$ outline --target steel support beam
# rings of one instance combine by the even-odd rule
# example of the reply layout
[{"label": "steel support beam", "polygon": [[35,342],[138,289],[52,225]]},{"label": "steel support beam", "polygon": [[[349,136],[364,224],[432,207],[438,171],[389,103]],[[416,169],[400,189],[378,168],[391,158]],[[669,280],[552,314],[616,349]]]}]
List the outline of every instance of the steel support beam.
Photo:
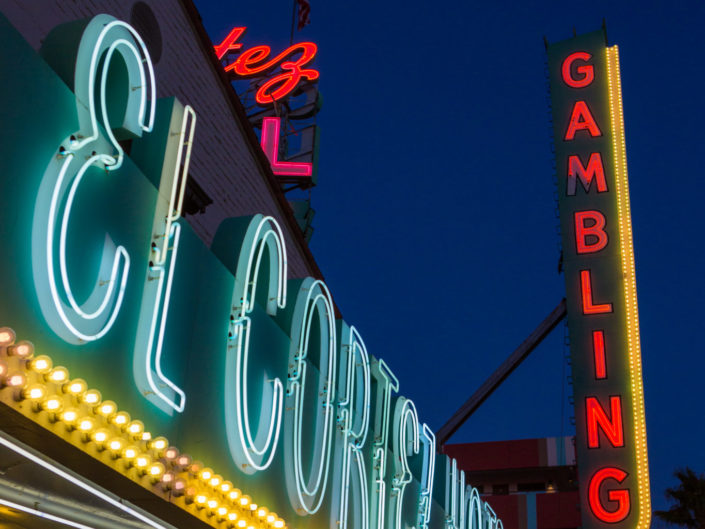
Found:
[{"label": "steel support beam", "polygon": [[566,316],[566,302],[563,298],[558,305],[494,372],[451,417],[438,431],[436,435],[437,446],[443,450],[443,446],[460,427],[521,363],[536,347],[556,326]]}]

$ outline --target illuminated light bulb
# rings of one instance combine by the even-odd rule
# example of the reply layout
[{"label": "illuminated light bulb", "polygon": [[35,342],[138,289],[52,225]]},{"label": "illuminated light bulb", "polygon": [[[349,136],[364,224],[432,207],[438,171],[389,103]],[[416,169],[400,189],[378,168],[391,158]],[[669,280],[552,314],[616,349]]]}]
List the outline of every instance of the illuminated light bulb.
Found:
[{"label": "illuminated light bulb", "polygon": [[134,463],[133,463],[135,467],[141,470],[146,471],[149,466],[151,462],[151,458],[145,454],[140,454],[134,458]]},{"label": "illuminated light bulb", "polygon": [[4,362],[0,362],[0,377],[4,377],[8,372],[8,366]]},{"label": "illuminated light bulb", "polygon": [[218,506],[219,505],[217,500],[213,498],[212,498],[208,500],[207,505],[211,510],[215,510]]},{"label": "illuminated light bulb", "polygon": [[180,495],[184,493],[186,489],[186,481],[182,478],[177,478],[174,482],[173,488],[173,492],[178,495]]},{"label": "illuminated light bulb", "polygon": [[78,418],[78,412],[74,409],[68,409],[61,412],[60,418],[63,422],[70,426],[74,425]]},{"label": "illuminated light bulb", "polygon": [[56,412],[60,411],[63,406],[63,404],[60,398],[55,396],[51,396],[43,401],[41,405],[44,410],[51,412]]},{"label": "illuminated light bulb", "polygon": [[0,346],[7,346],[12,344],[16,338],[15,332],[11,328],[7,327],[2,327],[0,330]]},{"label": "illuminated light bulb", "polygon": [[94,442],[101,446],[105,444],[109,437],[110,431],[106,429],[97,429],[91,436]]},{"label": "illuminated light bulb", "polygon": [[203,480],[206,481],[210,480],[213,476],[213,471],[209,468],[205,468],[199,473],[199,477]]},{"label": "illuminated light bulb", "polygon": [[228,513],[227,518],[229,521],[233,521],[237,520],[238,516],[236,513],[231,511],[231,512]]},{"label": "illuminated light bulb", "polygon": [[275,522],[276,520],[276,515],[275,515],[271,513],[266,517],[266,521],[271,524]]},{"label": "illuminated light bulb", "polygon": [[47,380],[54,383],[61,384],[65,382],[69,379],[69,373],[67,369],[63,366],[59,366],[54,368],[49,372],[47,376]]},{"label": "illuminated light bulb", "polygon": [[233,485],[230,481],[224,481],[220,484],[220,488],[221,492],[226,493],[232,489]]},{"label": "illuminated light bulb", "polygon": [[144,429],[144,425],[141,421],[137,420],[133,420],[126,428],[127,432],[134,436],[141,436]]},{"label": "illuminated light bulb", "polygon": [[[164,455],[165,459],[166,459],[170,461],[175,460],[179,456],[179,452],[177,448],[174,447],[170,447],[165,451]],[[176,462],[179,464],[182,464],[180,463]]]},{"label": "illuminated light bulb", "polygon": [[165,472],[161,477],[161,479],[162,483],[166,484],[170,484],[174,482],[175,480],[175,474],[172,472]]},{"label": "illuminated light bulb", "polygon": [[110,440],[107,445],[109,449],[114,455],[118,455],[123,449],[125,445],[125,441],[123,439],[115,437]]},{"label": "illuminated light bulb", "polygon": [[225,507],[221,506],[222,507],[218,507],[218,508],[216,511],[219,516],[223,518],[227,515],[228,511],[229,510]]},{"label": "illuminated light bulb", "polygon": [[116,426],[123,427],[128,424],[130,420],[130,416],[127,412],[121,411],[116,414],[111,420]]},{"label": "illuminated light bulb", "polygon": [[28,341],[22,341],[8,347],[8,354],[22,358],[31,358],[34,352],[34,347],[32,343]]},{"label": "illuminated light bulb", "polygon": [[10,387],[14,387],[16,388],[24,386],[26,383],[26,378],[21,374],[13,374],[8,376],[6,380],[6,384]]},{"label": "illuminated light bulb", "polygon": [[94,389],[92,389],[85,392],[82,397],[83,402],[90,405],[97,405],[101,400],[101,395],[99,391]]},{"label": "illuminated light bulb", "polygon": [[258,505],[254,503],[252,503],[249,505],[249,509],[254,512],[255,511],[258,509]]},{"label": "illuminated light bulb", "polygon": [[208,482],[211,487],[217,487],[221,484],[222,480],[222,477],[218,475],[213,475]]},{"label": "illuminated light bulb", "polygon": [[195,475],[198,475],[200,471],[201,471],[203,467],[202,463],[198,461],[195,461],[191,463],[190,462],[189,471]]},{"label": "illuminated light bulb", "polygon": [[241,506],[247,506],[250,502],[251,498],[249,496],[245,495],[246,496],[242,496],[239,501]]},{"label": "illuminated light bulb", "polygon": [[122,450],[122,457],[127,460],[131,461],[136,458],[139,454],[139,450],[137,447],[133,446],[128,446]]},{"label": "illuminated light bulb", "polygon": [[241,495],[241,491],[238,489],[233,489],[228,493],[228,497],[232,500],[237,500]]},{"label": "illuminated light bulb", "polygon": [[266,508],[260,507],[257,511],[257,516],[261,518],[263,518],[266,516],[268,512]]},{"label": "illuminated light bulb", "polygon": [[151,440],[152,438],[151,433],[149,432],[143,432],[140,437],[141,439],[142,440],[147,442]]},{"label": "illuminated light bulb", "polygon": [[53,365],[52,361],[47,355],[41,355],[29,361],[28,368],[40,374],[44,374],[49,373],[52,369]]},{"label": "illuminated light bulb", "polygon": [[107,418],[114,414],[117,410],[117,406],[115,402],[108,400],[103,402],[98,406],[96,410],[98,413],[100,415]]},{"label": "illuminated light bulb", "polygon": [[84,380],[79,378],[80,379],[75,379],[69,382],[64,385],[64,391],[68,393],[76,396],[80,396],[84,392],[87,390],[87,385]]},{"label": "illuminated light bulb", "polygon": [[162,437],[158,437],[151,441],[149,445],[151,449],[159,451],[164,451],[168,446],[168,441],[166,438]]},{"label": "illuminated light bulb", "polygon": [[237,523],[237,525],[239,528],[243,528],[247,526],[247,522],[244,520],[240,520]]},{"label": "illuminated light bulb", "polygon": [[155,462],[150,465],[148,469],[148,474],[153,478],[157,479],[163,476],[165,472],[165,468],[163,464],[158,462]]},{"label": "illuminated light bulb", "polygon": [[46,389],[43,385],[35,384],[26,387],[23,389],[22,394],[23,398],[35,402],[37,402],[44,399],[46,395]]},{"label": "illuminated light bulb", "polygon": [[248,529],[254,529],[254,526],[251,525],[246,528]]},{"label": "illuminated light bulb", "polygon": [[279,519],[274,522],[274,527],[277,529],[282,529],[284,526],[285,525],[283,520]]},{"label": "illuminated light bulb", "polygon": [[94,429],[95,423],[93,419],[89,417],[83,417],[78,423],[77,428],[83,432],[88,433]]},{"label": "illuminated light bulb", "polygon": [[195,503],[199,506],[201,507],[205,506],[205,505],[208,500],[208,499],[205,495],[201,494],[197,494],[194,499]]}]

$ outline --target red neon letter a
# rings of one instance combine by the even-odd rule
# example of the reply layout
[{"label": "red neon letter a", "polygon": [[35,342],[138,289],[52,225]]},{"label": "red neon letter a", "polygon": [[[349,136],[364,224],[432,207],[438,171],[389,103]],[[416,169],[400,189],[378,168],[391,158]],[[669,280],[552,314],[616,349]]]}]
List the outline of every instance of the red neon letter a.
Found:
[{"label": "red neon letter a", "polygon": [[599,152],[593,152],[590,156],[586,169],[578,155],[570,155],[568,161],[568,176],[566,192],[567,196],[572,196],[576,194],[577,182],[578,178],[587,194],[590,189],[593,180],[595,179],[598,193],[602,193],[607,191],[607,187],[601,155]]},{"label": "red neon letter a", "polygon": [[[606,221],[604,215],[600,212],[596,210],[589,210],[587,211],[578,211],[574,212],[576,248],[578,254],[593,253],[597,252],[605,248],[608,242],[608,237],[604,229]],[[592,222],[590,226],[585,225],[588,221]],[[588,237],[593,237],[592,243],[588,239]]]},{"label": "red neon letter a", "polygon": [[590,448],[598,448],[600,445],[598,427],[602,430],[613,447],[620,447],[624,446],[624,437],[622,421],[621,396],[610,396],[610,409],[611,419],[608,418],[605,411],[596,397],[586,397],[586,407],[588,446]]},{"label": "red neon letter a", "polygon": [[582,130],[587,130],[591,136],[596,137],[601,136],[602,134],[593,117],[585,101],[576,101],[574,106],[564,140],[573,140],[576,132]]},{"label": "red neon letter a", "polygon": [[592,295],[591,274],[590,270],[580,270],[580,276],[582,303],[583,315],[593,314],[608,313],[612,312],[612,303],[596,304],[593,303]]}]

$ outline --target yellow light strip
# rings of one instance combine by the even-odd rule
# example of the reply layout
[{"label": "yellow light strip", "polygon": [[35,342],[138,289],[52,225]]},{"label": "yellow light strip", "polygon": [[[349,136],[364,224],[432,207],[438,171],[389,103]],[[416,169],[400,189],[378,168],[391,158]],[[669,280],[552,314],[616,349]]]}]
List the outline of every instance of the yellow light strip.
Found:
[{"label": "yellow light strip", "polygon": [[50,357],[43,355],[34,357],[34,346],[29,342],[15,342],[15,332],[7,326],[0,329],[0,400],[36,423],[45,428],[169,502],[178,506],[217,529],[286,529],[286,523],[277,514],[258,504],[222,477],[169,444],[165,437],[152,437],[141,421],[132,419],[128,413],[119,410],[113,401],[103,400],[99,391],[89,388],[83,379],[71,379],[66,367],[54,367]]},{"label": "yellow light strip", "polygon": [[621,249],[622,267],[624,282],[626,317],[632,397],[639,507],[638,529],[647,529],[651,522],[651,509],[644,401],[637,296],[628,181],[619,61],[618,46],[606,48],[610,111],[613,136],[613,145],[615,164],[615,175]]}]

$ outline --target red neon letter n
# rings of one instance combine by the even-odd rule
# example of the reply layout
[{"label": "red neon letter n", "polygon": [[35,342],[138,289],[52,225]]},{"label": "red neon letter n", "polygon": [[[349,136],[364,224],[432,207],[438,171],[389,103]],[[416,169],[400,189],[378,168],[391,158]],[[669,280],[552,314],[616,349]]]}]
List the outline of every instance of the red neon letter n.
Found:
[{"label": "red neon letter n", "polygon": [[620,447],[624,446],[624,439],[621,408],[621,398],[618,396],[610,396],[610,409],[611,419],[607,417],[606,413],[599,402],[596,397],[586,397],[586,404],[588,448],[599,448],[599,439],[598,424],[613,447]]}]

